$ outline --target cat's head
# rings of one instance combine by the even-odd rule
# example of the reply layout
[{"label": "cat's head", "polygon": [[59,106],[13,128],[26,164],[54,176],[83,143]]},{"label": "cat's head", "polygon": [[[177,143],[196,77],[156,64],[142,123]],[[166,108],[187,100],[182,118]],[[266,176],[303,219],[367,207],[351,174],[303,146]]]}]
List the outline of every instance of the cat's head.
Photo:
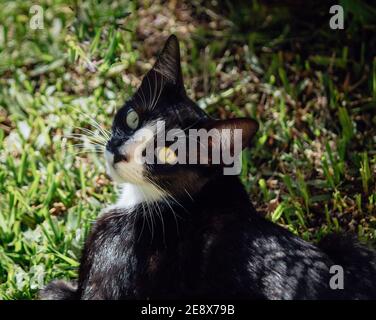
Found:
[{"label": "cat's head", "polygon": [[[186,95],[181,70],[179,44],[177,39],[173,34],[168,39],[156,62],[153,67],[144,77],[140,86],[134,95],[116,114],[113,122],[111,139],[107,143],[105,155],[109,174],[116,181],[120,183],[129,183],[140,187],[158,198],[158,192],[166,193],[176,196],[195,193],[209,180],[215,175],[224,173],[225,166],[228,169],[234,168],[234,161],[239,160],[241,149],[248,146],[258,127],[254,120],[247,118],[223,120],[215,120],[210,117]],[[239,173],[239,162],[236,169],[226,171],[231,174]]]}]

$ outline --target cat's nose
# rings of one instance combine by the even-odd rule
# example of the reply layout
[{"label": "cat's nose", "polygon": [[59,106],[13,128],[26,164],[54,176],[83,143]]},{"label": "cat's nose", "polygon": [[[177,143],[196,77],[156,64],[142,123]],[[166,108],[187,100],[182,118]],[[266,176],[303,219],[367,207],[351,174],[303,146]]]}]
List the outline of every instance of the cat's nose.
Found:
[{"label": "cat's nose", "polygon": [[119,151],[120,146],[123,144],[123,140],[121,139],[115,138],[113,137],[108,141],[106,145],[106,149],[111,152],[114,156],[113,160],[114,164],[118,162],[124,161],[127,162],[128,160],[127,156],[123,154]]},{"label": "cat's nose", "polygon": [[106,145],[106,149],[112,153],[114,153],[114,154],[118,152],[117,149],[122,145],[123,141],[122,139],[112,137],[107,143]]},{"label": "cat's nose", "polygon": [[117,151],[114,155],[114,164],[118,162],[124,161],[127,162],[128,160],[127,156],[119,153]]}]

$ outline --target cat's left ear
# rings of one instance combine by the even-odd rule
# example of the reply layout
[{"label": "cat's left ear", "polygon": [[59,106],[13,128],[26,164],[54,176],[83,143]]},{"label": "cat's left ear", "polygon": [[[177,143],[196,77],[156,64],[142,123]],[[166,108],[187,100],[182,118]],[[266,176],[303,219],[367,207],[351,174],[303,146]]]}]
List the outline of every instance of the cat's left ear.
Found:
[{"label": "cat's left ear", "polygon": [[217,120],[209,120],[201,129],[206,130],[208,135],[211,138],[206,142],[207,147],[205,148],[205,141],[198,141],[199,145],[208,150],[208,152],[199,155],[201,160],[205,163],[212,164],[228,164],[223,157],[224,154],[229,154],[232,156],[239,156],[241,151],[245,148],[250,146],[252,138],[254,137],[259,127],[258,123],[254,120],[249,118],[235,118],[237,119]]},{"label": "cat's left ear", "polygon": [[[226,133],[230,134],[230,141],[231,145],[227,145],[231,148],[233,148],[233,144],[237,144],[241,145],[241,149],[243,149],[250,146],[252,139],[256,133],[259,127],[258,122],[250,118],[234,118],[236,119],[219,120],[215,120],[206,125],[206,130],[216,129],[217,132],[221,133],[220,139],[217,139],[217,143],[221,143],[223,145],[224,141],[222,140],[229,137],[221,134]],[[219,148],[219,145],[215,145],[213,140],[212,143],[211,148]]]}]

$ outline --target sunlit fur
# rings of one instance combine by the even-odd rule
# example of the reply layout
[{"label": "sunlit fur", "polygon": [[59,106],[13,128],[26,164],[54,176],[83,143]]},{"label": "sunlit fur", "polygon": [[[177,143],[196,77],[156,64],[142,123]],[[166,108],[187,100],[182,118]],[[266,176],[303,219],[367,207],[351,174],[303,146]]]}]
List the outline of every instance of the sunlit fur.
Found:
[{"label": "sunlit fur", "polygon": [[[376,299],[376,256],[374,251],[360,244],[352,238],[335,235],[323,239],[317,246],[307,242],[281,227],[261,217],[250,203],[249,196],[237,176],[224,176],[220,165],[202,165],[138,164],[135,160],[134,138],[160,118],[166,122],[166,131],[170,128],[217,128],[242,129],[242,146],[248,146],[258,127],[257,123],[251,119],[214,120],[187,97],[181,75],[179,47],[176,37],[172,36],[168,40],[153,68],[147,73],[135,95],[116,113],[110,138],[107,132],[106,157],[109,174],[123,187],[118,202],[103,212],[94,225],[86,241],[82,254],[77,285],[57,280],[50,283],[39,295],[44,299],[167,299],[190,298],[271,299]],[[329,270],[335,264],[344,268],[344,289],[334,290],[329,285],[332,275]],[[140,122],[138,129],[132,130],[126,126],[125,117],[130,108],[138,113]]]}]

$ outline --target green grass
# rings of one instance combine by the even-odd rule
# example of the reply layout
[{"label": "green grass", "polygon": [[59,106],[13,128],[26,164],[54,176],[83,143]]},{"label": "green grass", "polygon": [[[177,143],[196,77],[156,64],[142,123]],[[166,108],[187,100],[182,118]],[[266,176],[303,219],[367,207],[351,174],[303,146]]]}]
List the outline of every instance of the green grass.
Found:
[{"label": "green grass", "polygon": [[329,232],[340,231],[356,233],[364,242],[376,243],[376,74],[375,39],[367,36],[376,32],[373,9],[358,1],[341,1],[346,10],[346,31],[333,31],[328,28],[328,8],[318,8],[316,17],[302,7],[298,15],[290,8],[265,7],[260,0],[247,7],[208,7],[197,1],[184,7],[171,1],[167,6],[156,3],[123,1],[39,1],[45,10],[44,30],[29,29],[29,9],[33,1],[1,1],[0,8],[0,299],[32,299],[43,284],[55,278],[75,278],[82,244],[100,210],[116,198],[113,186],[106,176],[101,153],[80,153],[73,135],[83,133],[99,135],[100,130],[91,118],[108,130],[115,111],[132,93],[144,72],[150,67],[154,55],[169,33],[176,33],[181,39],[183,70],[189,95],[210,113],[218,117],[252,116],[259,120],[260,128],[252,149],[244,152],[241,178],[257,209],[268,218],[310,241],[316,241]]}]

